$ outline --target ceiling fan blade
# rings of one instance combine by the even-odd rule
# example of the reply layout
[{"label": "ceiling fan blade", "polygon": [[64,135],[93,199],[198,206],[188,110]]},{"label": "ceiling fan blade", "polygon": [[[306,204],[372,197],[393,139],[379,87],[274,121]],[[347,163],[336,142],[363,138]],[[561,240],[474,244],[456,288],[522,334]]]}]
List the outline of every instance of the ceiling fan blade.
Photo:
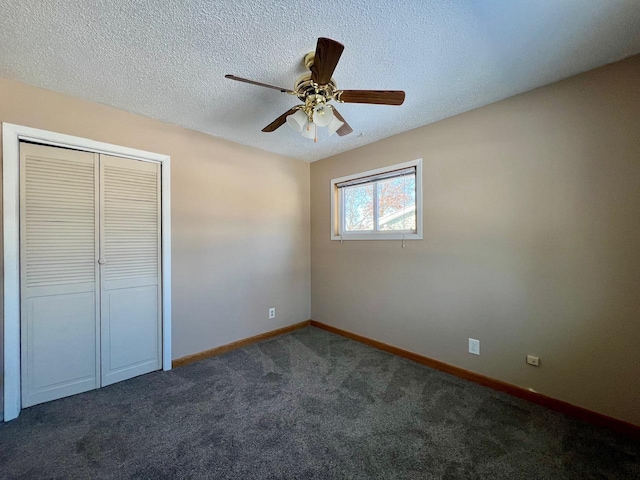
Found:
[{"label": "ceiling fan blade", "polygon": [[241,82],[273,89],[278,90],[281,92],[286,93],[295,94],[295,92],[291,90],[281,87],[271,85],[239,77],[233,75],[227,74],[225,78]]},{"label": "ceiling fan blade", "polygon": [[312,67],[311,68],[311,78],[316,84],[323,85],[329,83],[345,46],[338,42],[328,38],[320,37],[318,40]]},{"label": "ceiling fan blade", "polygon": [[341,102],[348,103],[361,103],[372,104],[395,105],[402,105],[405,98],[405,91],[385,90],[342,90],[336,95],[336,99]]},{"label": "ceiling fan blade", "polygon": [[333,108],[333,112],[336,118],[345,123],[335,132],[340,136],[344,136],[349,134],[353,132],[352,128],[350,127],[344,118],[337,110],[334,106]]},{"label": "ceiling fan blade", "polygon": [[285,123],[288,116],[296,112],[299,108],[295,107],[289,110],[280,116],[271,123],[262,129],[262,132],[273,132]]}]

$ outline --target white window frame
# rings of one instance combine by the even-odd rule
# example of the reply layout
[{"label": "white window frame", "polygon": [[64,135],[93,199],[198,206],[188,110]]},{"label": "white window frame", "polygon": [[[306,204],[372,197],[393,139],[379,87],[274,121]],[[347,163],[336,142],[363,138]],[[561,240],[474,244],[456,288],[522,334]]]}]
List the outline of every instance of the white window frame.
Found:
[{"label": "white window frame", "polygon": [[96,141],[84,138],[7,123],[2,123],[3,162],[2,169],[3,173],[4,285],[4,422],[18,417],[22,406],[21,398],[20,327],[20,301],[19,194],[19,144],[21,140],[46,145],[79,150],[157,163],[161,165],[161,188],[162,296],[162,370],[172,369],[171,338],[171,208],[170,156]]},{"label": "white window frame", "polygon": [[[331,240],[423,240],[422,195],[422,158],[415,160],[337,178],[331,180]],[[415,167],[416,171],[415,183],[416,187],[416,231],[391,231],[344,232],[344,189],[337,188],[337,184],[348,181],[370,176],[378,175],[410,167]],[[377,223],[377,215],[378,205],[374,210],[374,227]],[[377,195],[373,195],[376,203]]]}]

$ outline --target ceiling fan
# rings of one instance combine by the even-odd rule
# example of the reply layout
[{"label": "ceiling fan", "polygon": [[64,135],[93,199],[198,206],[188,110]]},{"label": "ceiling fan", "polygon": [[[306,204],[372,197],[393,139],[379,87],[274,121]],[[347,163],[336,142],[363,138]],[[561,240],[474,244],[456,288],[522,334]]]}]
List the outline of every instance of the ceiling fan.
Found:
[{"label": "ceiling fan", "polygon": [[350,134],[353,130],[334,106],[328,104],[333,100],[340,103],[357,103],[391,105],[401,105],[405,98],[405,92],[397,90],[339,90],[332,76],[344,49],[344,45],[334,40],[322,37],[317,40],[316,51],[307,53],[303,60],[305,67],[311,71],[297,79],[292,90],[263,83],[231,75],[224,75],[228,79],[273,89],[296,96],[303,103],[290,109],[264,128],[262,132],[273,132],[286,122],[290,126],[305,137],[313,139],[317,143],[317,127],[327,127],[330,134],[337,133],[340,137]]}]

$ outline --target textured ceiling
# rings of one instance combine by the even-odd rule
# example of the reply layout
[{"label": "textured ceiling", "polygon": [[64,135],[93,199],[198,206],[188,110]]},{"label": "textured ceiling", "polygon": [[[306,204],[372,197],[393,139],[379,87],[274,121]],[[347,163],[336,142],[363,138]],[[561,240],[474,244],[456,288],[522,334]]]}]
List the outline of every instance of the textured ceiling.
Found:
[{"label": "textured ceiling", "polygon": [[[640,0],[443,0],[385,1],[381,0],[303,1],[254,0],[215,1],[211,0],[0,0],[0,76],[134,112],[275,153],[310,161],[342,152],[623,58],[640,52]],[[402,107],[344,104],[339,109],[355,131],[347,137],[321,135],[317,145],[295,133],[285,125],[273,133],[263,133],[259,130],[298,102],[290,95],[223,79],[229,73],[289,88],[304,70],[300,61],[305,53],[314,49],[319,35],[339,40],[346,48],[334,75],[339,88],[366,89],[404,89],[408,98]]]}]

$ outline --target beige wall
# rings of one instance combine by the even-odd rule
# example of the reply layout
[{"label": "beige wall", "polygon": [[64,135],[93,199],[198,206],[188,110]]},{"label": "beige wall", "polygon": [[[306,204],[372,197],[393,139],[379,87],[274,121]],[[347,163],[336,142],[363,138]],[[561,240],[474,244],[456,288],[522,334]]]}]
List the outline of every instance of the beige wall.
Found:
[{"label": "beige wall", "polygon": [[[309,165],[303,162],[271,154],[199,133],[107,107],[6,80],[0,79],[0,122],[8,122],[171,155],[172,209],[173,357],[177,358],[310,318],[309,202]],[[268,309],[271,305],[277,308],[276,320],[268,320]]]},{"label": "beige wall", "polygon": [[[176,358],[309,318],[309,194],[311,199],[312,318],[321,321],[638,424],[640,420],[638,371],[640,363],[640,169],[640,56],[313,164],[309,191],[309,165],[114,109],[0,79],[0,120],[172,155],[173,276],[173,346]],[[425,240],[409,242],[404,250],[398,241],[341,242],[329,241],[329,182],[331,178],[423,157]],[[466,354],[468,336],[481,339],[481,357]],[[539,354],[543,365],[537,369],[523,363],[526,353]],[[279,314],[274,322],[265,317],[268,306],[276,306]]]},{"label": "beige wall", "polygon": [[[640,425],[640,55],[630,59],[312,164],[311,174],[312,319],[326,323],[576,404]],[[423,158],[424,212],[424,240],[408,242],[404,250],[399,241],[330,241],[330,179],[417,158]],[[481,340],[481,357],[467,354],[467,337]],[[525,354],[540,355],[540,368],[525,365]]]}]

